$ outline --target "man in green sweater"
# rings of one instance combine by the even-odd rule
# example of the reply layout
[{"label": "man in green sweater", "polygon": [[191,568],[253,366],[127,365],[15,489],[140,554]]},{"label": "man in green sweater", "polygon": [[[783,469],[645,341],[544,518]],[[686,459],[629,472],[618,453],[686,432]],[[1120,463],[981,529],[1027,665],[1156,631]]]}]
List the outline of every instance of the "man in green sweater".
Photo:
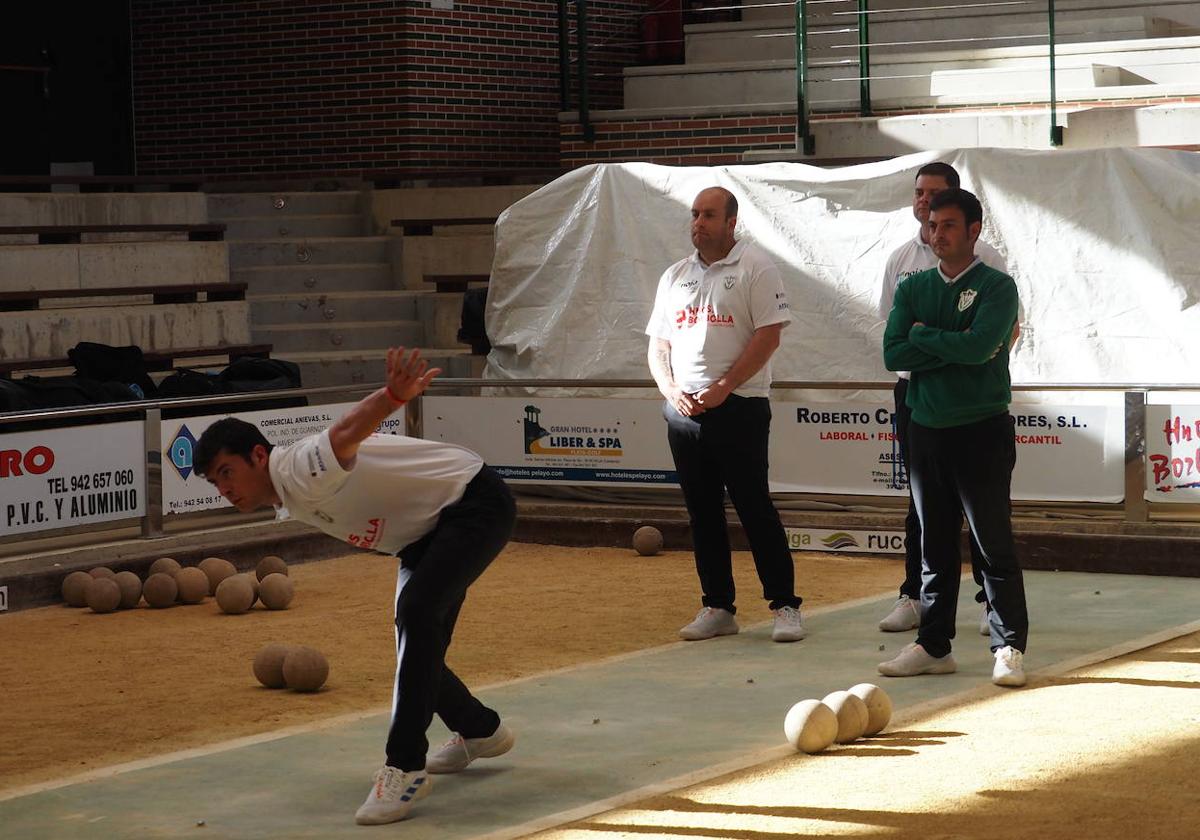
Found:
[{"label": "man in green sweater", "polygon": [[973,252],[982,227],[982,208],[976,196],[962,189],[951,189],[936,194],[930,205],[928,240],[939,261],[938,267],[909,276],[898,285],[884,336],[884,358],[887,369],[913,371],[906,402],[912,412],[908,442],[910,487],[922,527],[921,621],[916,642],[904,648],[893,660],[879,664],[879,672],[888,676],[952,673],[957,667],[951,652],[961,574],[960,537],[963,514],[981,551],[983,583],[988,600],[991,647],[995,660],[992,679],[997,685],[1018,686],[1026,682],[1022,662],[1029,630],[1022,574],[1016,558],[1011,526],[1010,487],[1015,458],[1014,426],[1010,414],[1009,345],[1018,311],[1018,294],[1012,277],[982,263]]}]

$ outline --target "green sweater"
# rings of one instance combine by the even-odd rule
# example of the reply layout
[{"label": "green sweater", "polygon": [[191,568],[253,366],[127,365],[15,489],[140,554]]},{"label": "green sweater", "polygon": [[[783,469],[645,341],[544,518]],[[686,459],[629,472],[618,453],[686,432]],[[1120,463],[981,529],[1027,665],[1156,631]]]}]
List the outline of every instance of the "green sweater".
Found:
[{"label": "green sweater", "polygon": [[1018,294],[1013,278],[979,262],[948,285],[936,268],[910,275],[898,285],[883,339],[884,361],[888,370],[913,372],[906,399],[916,423],[937,429],[971,424],[1006,411],[1011,400],[1009,369],[1009,345],[1018,310]]}]

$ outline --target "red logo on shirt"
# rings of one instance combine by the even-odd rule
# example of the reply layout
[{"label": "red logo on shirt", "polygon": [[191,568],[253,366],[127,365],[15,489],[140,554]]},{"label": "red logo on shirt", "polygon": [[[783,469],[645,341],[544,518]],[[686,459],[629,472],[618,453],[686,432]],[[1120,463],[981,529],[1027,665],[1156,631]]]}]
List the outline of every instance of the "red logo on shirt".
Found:
[{"label": "red logo on shirt", "polygon": [[366,534],[362,536],[351,534],[347,537],[347,542],[354,546],[366,549],[372,548],[378,541],[382,533],[385,520],[377,518],[368,519],[369,528]]},{"label": "red logo on shirt", "polygon": [[706,307],[688,306],[676,312],[675,324],[678,329],[695,326],[700,321],[702,314],[706,323],[710,325],[730,327],[734,326],[734,319],[732,315],[718,313],[710,303]]}]

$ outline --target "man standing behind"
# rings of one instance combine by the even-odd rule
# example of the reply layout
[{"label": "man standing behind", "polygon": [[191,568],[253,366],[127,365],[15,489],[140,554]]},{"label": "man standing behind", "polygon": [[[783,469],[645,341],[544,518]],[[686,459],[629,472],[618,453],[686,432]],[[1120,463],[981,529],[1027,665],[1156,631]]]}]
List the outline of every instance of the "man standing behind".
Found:
[{"label": "man standing behind", "polygon": [[[929,245],[927,227],[930,203],[934,196],[945,190],[960,188],[960,176],[953,166],[942,162],[934,162],[923,166],[916,173],[912,203],[913,214],[919,223],[918,235],[892,252],[886,264],[879,298],[879,316],[886,321],[891,311],[897,285],[908,276],[937,267],[938,259]],[[905,521],[906,541],[905,578],[900,587],[898,599],[889,613],[879,624],[879,629],[888,632],[901,632],[915,629],[920,623],[919,607],[921,580],[921,526],[910,492],[908,509]],[[907,441],[910,413],[906,401],[910,372],[898,371],[894,394],[896,436],[903,462],[908,465]],[[981,239],[975,243],[975,254],[985,264],[1007,274],[1006,261],[996,250]],[[973,573],[977,584],[982,588],[982,580],[978,568],[979,551],[972,536],[970,540]],[[988,635],[986,603],[980,625],[981,634]],[[975,600],[984,603],[984,594],[981,589]]]},{"label": "man standing behind", "polygon": [[951,188],[940,193],[930,202],[929,242],[939,260],[939,267],[910,276],[898,286],[884,336],[884,358],[887,369],[913,371],[906,402],[912,413],[908,444],[910,485],[922,528],[922,611],[917,640],[878,668],[886,676],[953,673],[957,667],[951,652],[961,570],[959,538],[964,513],[980,552],[980,569],[988,601],[994,684],[1009,686],[1024,685],[1023,655],[1027,642],[1028,620],[1022,574],[1017,561],[1011,525],[1010,490],[1015,451],[1008,358],[1012,330],[1018,314],[1018,296],[1013,278],[982,263],[974,250],[982,225],[982,209],[974,194]]},{"label": "man standing behind", "polygon": [[768,490],[768,463],[770,359],[779,345],[781,332],[791,321],[780,274],[766,254],[748,242],[735,240],[738,203],[730,191],[714,186],[699,192],[692,205],[691,240],[697,251],[666,269],[659,282],[653,312],[646,330],[651,339],[648,356],[649,368],[664,398],[669,443],[689,514],[703,607],[693,621],[679,630],[682,639],[698,640],[737,633],[734,580],[725,511],[726,489],[746,532],[764,596],[775,615],[772,637],[777,642],[799,641],[805,635],[794,585],[794,568],[786,535]]}]

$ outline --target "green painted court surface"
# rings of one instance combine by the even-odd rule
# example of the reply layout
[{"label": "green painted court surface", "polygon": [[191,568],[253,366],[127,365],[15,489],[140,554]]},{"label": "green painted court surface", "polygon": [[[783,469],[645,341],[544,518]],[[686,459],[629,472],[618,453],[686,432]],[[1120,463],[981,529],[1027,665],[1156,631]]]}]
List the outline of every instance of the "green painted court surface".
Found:
[{"label": "green painted court surface", "polygon": [[[887,597],[809,615],[810,636],[799,644],[773,644],[766,624],[717,640],[669,645],[639,654],[485,689],[479,693],[519,735],[515,750],[499,759],[481,760],[461,775],[435,777],[432,795],[418,803],[409,821],[387,827],[357,827],[352,820],[379,764],[388,717],[380,714],[267,741],[217,748],[205,756],[167,757],[148,766],[0,800],[0,838],[364,838],[373,834],[446,840],[496,833],[519,833],[556,815],[751,757],[782,744],[782,720],[791,703],[865,681],[885,686],[898,711],[989,684],[991,661],[987,639],[977,634],[978,613],[969,583],[964,583],[960,608],[962,624],[955,650],[958,674],[893,680],[876,675],[874,666],[912,639],[910,634],[882,634],[874,627],[891,602]],[[1026,573],[1032,630],[1026,668],[1032,672],[1194,622],[1200,579],[1057,573]],[[447,734],[436,721],[430,741],[439,744]]]}]

